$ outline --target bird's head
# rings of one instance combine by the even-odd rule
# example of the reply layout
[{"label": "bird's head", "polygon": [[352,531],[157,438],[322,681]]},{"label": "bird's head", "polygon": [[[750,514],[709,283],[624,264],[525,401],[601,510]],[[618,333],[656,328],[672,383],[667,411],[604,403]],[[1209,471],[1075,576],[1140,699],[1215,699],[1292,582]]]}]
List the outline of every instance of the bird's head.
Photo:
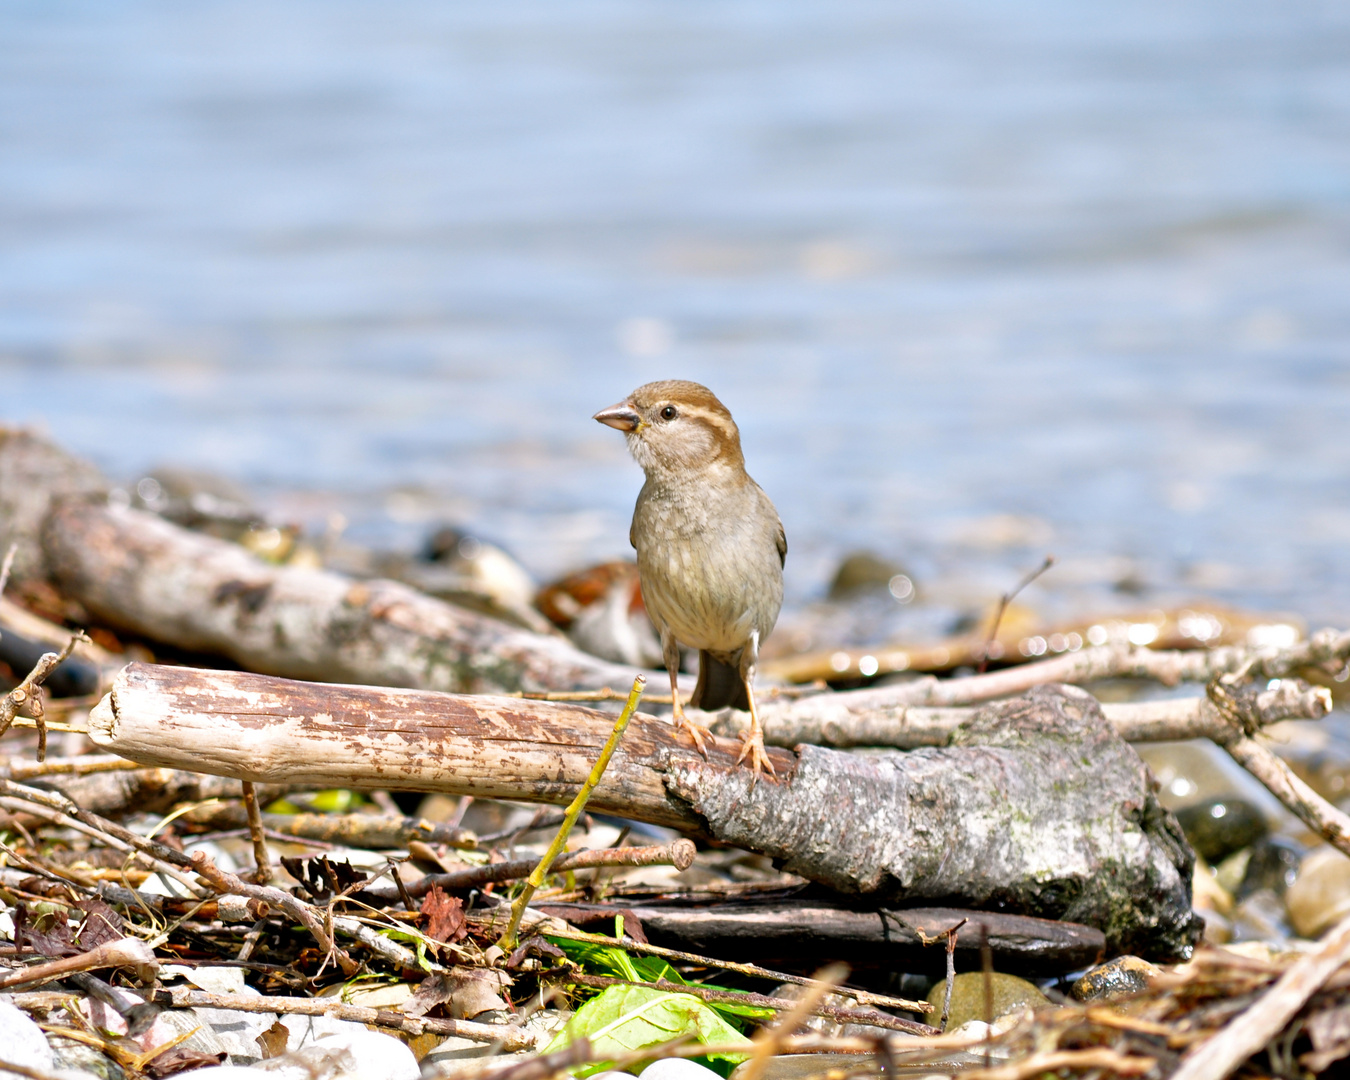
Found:
[{"label": "bird's head", "polygon": [[738,429],[728,410],[710,390],[698,383],[680,380],[665,380],[646,384],[634,391],[624,401],[596,413],[593,419],[624,432],[631,454],[649,475],[675,474],[701,470],[716,465],[744,468]]}]

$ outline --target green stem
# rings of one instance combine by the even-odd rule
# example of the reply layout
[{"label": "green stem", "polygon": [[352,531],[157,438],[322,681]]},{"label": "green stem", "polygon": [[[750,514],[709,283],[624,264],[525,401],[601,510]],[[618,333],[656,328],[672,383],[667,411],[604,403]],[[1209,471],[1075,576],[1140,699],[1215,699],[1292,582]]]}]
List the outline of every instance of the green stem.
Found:
[{"label": "green stem", "polygon": [[556,858],[563,852],[570,832],[586,805],[593,791],[598,785],[640,700],[645,684],[645,676],[638,674],[623,709],[589,776],[567,809],[562,823],[549,848],[529,876],[525,885],[512,904],[511,918],[507,929],[496,944],[508,952],[516,947],[518,930],[526,909],[535,891],[543,885]]}]

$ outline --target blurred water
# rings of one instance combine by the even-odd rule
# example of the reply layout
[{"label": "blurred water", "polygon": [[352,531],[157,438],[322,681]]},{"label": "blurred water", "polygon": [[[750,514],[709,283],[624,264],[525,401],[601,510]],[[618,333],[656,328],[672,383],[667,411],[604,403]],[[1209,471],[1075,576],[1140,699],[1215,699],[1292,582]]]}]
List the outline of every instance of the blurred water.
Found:
[{"label": "blurred water", "polygon": [[750,470],[776,500],[790,535],[789,596],[817,594],[839,552],[861,544],[995,592],[1049,549],[1065,559],[1061,581],[1109,580],[1127,556],[1145,585],[1350,623],[1350,438],[1350,6],[1328,2],[1010,3],[393,3],[48,3],[0,7],[0,416],[34,423],[122,478],[165,461],[233,475],[311,525],[342,508],[358,538],[409,546],[433,518],[454,517],[505,541],[541,576],[626,549],[627,518],[640,481],[617,436],[588,417],[648,378],[686,376],[711,384],[741,422]]}]

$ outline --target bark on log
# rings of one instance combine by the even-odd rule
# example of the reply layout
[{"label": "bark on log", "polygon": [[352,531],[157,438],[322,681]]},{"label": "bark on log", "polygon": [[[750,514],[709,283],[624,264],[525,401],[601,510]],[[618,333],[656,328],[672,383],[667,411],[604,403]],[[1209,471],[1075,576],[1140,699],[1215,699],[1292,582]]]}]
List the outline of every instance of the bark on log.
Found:
[{"label": "bark on log", "polygon": [[[594,795],[590,807],[719,839],[780,859],[786,869],[841,892],[866,895],[877,904],[930,901],[1066,918],[1102,928],[1111,946],[1156,956],[1184,956],[1199,929],[1190,909],[1191,852],[1174,820],[1156,803],[1145,766],[1108,726],[1092,696],[1072,688],[1040,688],[1026,698],[986,708],[955,734],[952,747],[866,757],[803,746],[796,756],[770,751],[781,782],[760,781],[734,764],[739,742],[714,739],[705,763],[668,722],[638,714]],[[90,716],[91,738],[110,751],[143,763],[213,772],[258,782],[423,790],[565,804],[583,782],[613,723],[609,715],[572,704],[291,682],[255,675],[132,664]]]},{"label": "bark on log", "polygon": [[561,636],[537,634],[439,601],[392,581],[357,581],[333,572],[268,564],[235,544],[181,528],[152,514],[85,501],[67,501],[52,508],[41,535],[48,568],[57,586],[101,619],[179,648],[226,656],[249,669],[296,678],[469,692],[572,689],[630,685],[635,671],[583,653]]},{"label": "bark on log", "polygon": [[540,903],[537,909],[577,925],[588,925],[586,916],[605,915],[627,912],[639,920],[648,940],[656,945],[714,956],[728,956],[772,967],[813,970],[825,962],[844,961],[855,967],[880,967],[938,975],[945,972],[945,931],[967,919],[957,934],[956,963],[961,970],[980,969],[982,941],[987,939],[997,971],[1040,978],[1063,974],[1095,964],[1106,947],[1102,931],[1081,924],[1000,913],[941,908],[863,910],[820,899],[728,901],[708,906],[626,903],[616,905]]}]

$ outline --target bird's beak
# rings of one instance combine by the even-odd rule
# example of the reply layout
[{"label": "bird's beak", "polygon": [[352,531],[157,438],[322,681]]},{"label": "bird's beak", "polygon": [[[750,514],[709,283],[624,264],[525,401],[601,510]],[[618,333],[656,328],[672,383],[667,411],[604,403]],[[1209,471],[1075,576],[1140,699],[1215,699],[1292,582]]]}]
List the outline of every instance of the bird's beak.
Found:
[{"label": "bird's beak", "polygon": [[624,432],[633,432],[638,428],[641,422],[640,417],[631,404],[627,402],[623,402],[597,412],[593,418],[603,424],[607,425]]}]

